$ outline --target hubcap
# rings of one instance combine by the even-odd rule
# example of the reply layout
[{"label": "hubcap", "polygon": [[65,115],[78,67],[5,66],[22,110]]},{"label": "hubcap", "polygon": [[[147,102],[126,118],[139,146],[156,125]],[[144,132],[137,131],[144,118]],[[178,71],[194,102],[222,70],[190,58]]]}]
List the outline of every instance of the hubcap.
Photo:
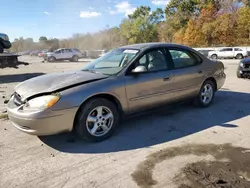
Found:
[{"label": "hubcap", "polygon": [[204,104],[207,104],[211,102],[213,95],[213,88],[210,84],[206,84],[203,88],[201,95],[202,101]]},{"label": "hubcap", "polygon": [[87,117],[86,123],[87,129],[90,134],[94,136],[102,136],[108,133],[111,128],[112,128],[113,124],[114,117],[112,111],[108,108],[103,106],[99,106],[92,110]]}]

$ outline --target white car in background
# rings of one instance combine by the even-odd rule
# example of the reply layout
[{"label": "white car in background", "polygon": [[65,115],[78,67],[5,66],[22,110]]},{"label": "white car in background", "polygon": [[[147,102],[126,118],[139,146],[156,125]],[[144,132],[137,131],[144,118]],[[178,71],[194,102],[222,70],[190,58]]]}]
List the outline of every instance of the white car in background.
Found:
[{"label": "white car in background", "polygon": [[53,52],[49,52],[44,55],[44,57],[45,61],[52,62],[59,60],[67,60],[71,61],[76,62],[83,56],[81,51],[75,48],[60,48]]},{"label": "white car in background", "polygon": [[242,49],[240,48],[236,48],[231,47],[227,48],[222,48],[218,50],[212,51],[211,50],[208,54],[208,57],[212,59],[225,58],[230,58],[243,59],[243,58],[248,56],[248,54],[247,50]]}]

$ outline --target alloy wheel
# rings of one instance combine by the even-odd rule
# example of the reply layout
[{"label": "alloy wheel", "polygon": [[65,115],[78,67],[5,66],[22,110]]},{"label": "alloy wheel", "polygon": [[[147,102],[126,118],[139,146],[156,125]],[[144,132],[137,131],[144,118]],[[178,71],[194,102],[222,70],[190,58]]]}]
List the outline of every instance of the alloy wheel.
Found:
[{"label": "alloy wheel", "polygon": [[204,86],[201,93],[202,102],[205,104],[209,104],[211,101],[213,97],[214,93],[212,85],[208,84],[204,85]]},{"label": "alloy wheel", "polygon": [[114,116],[111,110],[108,108],[104,106],[99,106],[95,108],[88,114],[86,122],[86,126],[89,133],[94,136],[99,137],[104,135],[108,133],[111,128],[112,128],[114,120]]}]

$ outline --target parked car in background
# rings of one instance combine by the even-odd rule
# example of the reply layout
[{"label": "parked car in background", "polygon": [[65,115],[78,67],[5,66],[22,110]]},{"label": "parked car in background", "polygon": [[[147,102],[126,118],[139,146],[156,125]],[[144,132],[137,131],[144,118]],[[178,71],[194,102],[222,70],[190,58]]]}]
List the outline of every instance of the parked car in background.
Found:
[{"label": "parked car in background", "polygon": [[120,119],[124,116],[151,109],[175,102],[179,102],[187,100],[194,100],[195,104],[201,107],[208,107],[213,101],[215,94],[224,84],[226,77],[223,63],[219,61],[213,61],[205,57],[196,51],[188,47],[179,45],[163,43],[146,43],[126,46],[115,49],[101,57],[87,64],[78,71],[73,71],[43,75],[23,82],[15,87],[15,91],[8,103],[7,109],[9,118],[15,127],[24,132],[35,135],[49,135],[73,130],[81,137],[90,141],[101,141],[111,136],[119,125]]},{"label": "parked car in background", "polygon": [[9,38],[7,34],[1,33],[0,34],[0,53],[3,53],[4,51],[4,49],[8,49],[11,48],[11,41],[10,43]]},{"label": "parked car in background", "polygon": [[108,54],[108,50],[102,50],[99,56],[100,57],[104,56],[107,52]]},{"label": "parked car in background", "polygon": [[38,57],[44,57],[46,54],[47,53],[50,51],[46,49],[47,50],[42,50],[38,53]]},{"label": "parked car in background", "polygon": [[82,59],[82,52],[79,50],[75,48],[61,48],[53,52],[49,52],[44,55],[44,59],[49,62],[53,62],[59,60],[69,60],[75,62],[77,62],[81,57]]},{"label": "parked car in background", "polygon": [[239,64],[237,70],[237,77],[240,78],[250,78],[250,57],[244,59],[242,59]]},{"label": "parked car in background", "polygon": [[38,56],[38,54],[42,51],[40,50],[33,50],[35,51],[31,51],[29,55],[32,56]]},{"label": "parked car in background", "polygon": [[210,52],[214,50],[198,50],[198,52],[199,52],[205,56],[206,57],[210,56],[209,55],[209,51]]},{"label": "parked car in background", "polygon": [[27,51],[18,52],[18,55],[31,55],[29,54],[33,51],[30,50],[27,50]]},{"label": "parked car in background", "polygon": [[224,58],[230,58],[243,59],[243,58],[248,56],[248,54],[247,50],[246,50],[239,48],[233,48],[229,47],[231,48],[224,48],[214,51],[210,51],[208,56],[213,59]]},{"label": "parked car in background", "polygon": [[107,51],[108,50],[86,50],[86,56],[89,58],[95,59],[100,57],[104,55]]}]

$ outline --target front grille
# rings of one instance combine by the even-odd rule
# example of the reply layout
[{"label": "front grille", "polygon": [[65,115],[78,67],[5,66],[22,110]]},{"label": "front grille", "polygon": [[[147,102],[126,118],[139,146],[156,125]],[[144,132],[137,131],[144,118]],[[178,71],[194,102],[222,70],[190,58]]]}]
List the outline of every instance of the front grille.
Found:
[{"label": "front grille", "polygon": [[14,104],[18,106],[22,105],[23,103],[21,99],[21,96],[17,93],[16,92],[13,94],[14,100]]},{"label": "front grille", "polygon": [[244,68],[250,68],[250,64],[246,64],[245,63]]}]

